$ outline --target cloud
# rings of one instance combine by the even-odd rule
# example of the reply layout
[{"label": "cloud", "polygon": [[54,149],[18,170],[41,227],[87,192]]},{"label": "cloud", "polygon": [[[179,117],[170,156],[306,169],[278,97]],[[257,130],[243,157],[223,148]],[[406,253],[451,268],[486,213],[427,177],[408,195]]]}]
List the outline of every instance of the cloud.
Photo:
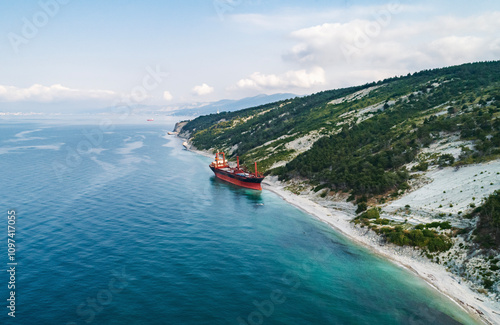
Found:
[{"label": "cloud", "polygon": [[210,86],[205,83],[201,84],[203,85],[196,86],[192,89],[193,93],[194,93],[199,96],[207,95],[213,92],[214,90],[214,88]]},{"label": "cloud", "polygon": [[352,70],[361,66],[370,66],[374,69],[382,69],[398,67],[412,70],[456,64],[473,61],[498,59],[499,39],[496,32],[500,29],[500,12],[494,12],[466,17],[449,16],[445,17],[434,17],[425,21],[405,20],[396,13],[386,12],[392,15],[381,16],[373,20],[361,19],[356,19],[342,23],[326,23],[296,30],[290,33],[290,37],[298,42],[282,57],[285,61],[297,63],[306,66],[339,67],[347,64]]},{"label": "cloud", "polygon": [[417,35],[413,35],[414,39],[410,36],[414,29],[407,30],[407,34],[397,33],[397,29],[392,31],[389,26],[384,26],[376,21],[356,19],[346,23],[329,23],[302,29],[292,32],[290,36],[299,42],[288,51],[283,57],[285,61],[290,61],[305,65],[337,66],[367,63],[377,68],[391,66],[399,61],[421,61],[419,49],[415,46]]},{"label": "cloud", "polygon": [[441,38],[432,41],[427,48],[429,53],[432,53],[439,57],[443,58],[448,63],[452,64],[460,60],[466,60],[471,61],[478,57],[480,57],[484,50],[488,45],[488,41],[480,37],[470,36],[449,36]]},{"label": "cloud", "polygon": [[167,101],[172,101],[173,99],[173,95],[168,91],[164,91],[163,96],[163,98]]},{"label": "cloud", "polygon": [[114,98],[117,94],[115,92],[107,90],[84,90],[65,87],[59,84],[55,84],[50,86],[44,86],[39,84],[35,84],[27,88],[22,88],[11,86],[0,85],[0,101],[11,102],[31,101],[38,102],[52,102],[70,100],[85,100],[92,99],[105,100]]},{"label": "cloud", "polygon": [[325,72],[323,68],[317,66],[312,68],[309,72],[304,69],[293,71],[289,71],[281,75],[271,74],[263,74],[259,72],[255,72],[248,77],[240,80],[236,84],[237,88],[269,89],[307,88],[310,88],[317,85],[323,85],[326,81]]}]

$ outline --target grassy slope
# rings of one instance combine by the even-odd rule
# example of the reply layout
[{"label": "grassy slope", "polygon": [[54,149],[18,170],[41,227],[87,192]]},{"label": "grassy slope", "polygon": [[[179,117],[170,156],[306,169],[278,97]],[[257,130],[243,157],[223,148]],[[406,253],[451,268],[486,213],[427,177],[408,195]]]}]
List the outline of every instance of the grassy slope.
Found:
[{"label": "grassy slope", "polygon": [[[416,159],[420,150],[438,140],[441,132],[460,132],[460,138],[476,141],[476,151],[464,153],[458,162],[451,162],[444,157],[433,162],[444,165],[453,163],[464,164],[495,158],[500,154],[499,120],[500,86],[500,62],[486,62],[426,71],[356,87],[333,90],[229,113],[214,114],[200,117],[188,123],[183,130],[191,133],[193,145],[201,149],[217,149],[229,151],[232,156],[239,155],[242,163],[251,163],[256,159],[264,171],[276,174],[285,179],[301,177],[309,180],[314,184],[322,184],[334,190],[352,191],[356,194],[375,195],[405,189],[409,174],[402,166]],[[303,153],[290,144],[313,134],[315,144]],[[365,95],[334,103],[331,101],[367,89],[374,87]],[[290,161],[286,166],[269,170],[278,161]]]}]

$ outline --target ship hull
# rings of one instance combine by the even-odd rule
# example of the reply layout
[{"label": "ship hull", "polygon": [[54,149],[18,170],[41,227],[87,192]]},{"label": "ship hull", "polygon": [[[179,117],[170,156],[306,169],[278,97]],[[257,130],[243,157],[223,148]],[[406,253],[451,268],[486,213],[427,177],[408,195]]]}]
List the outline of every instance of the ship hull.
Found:
[{"label": "ship hull", "polygon": [[233,174],[227,172],[210,166],[216,177],[222,180],[233,184],[238,186],[256,190],[262,190],[261,183],[264,178],[251,178],[240,176]]}]

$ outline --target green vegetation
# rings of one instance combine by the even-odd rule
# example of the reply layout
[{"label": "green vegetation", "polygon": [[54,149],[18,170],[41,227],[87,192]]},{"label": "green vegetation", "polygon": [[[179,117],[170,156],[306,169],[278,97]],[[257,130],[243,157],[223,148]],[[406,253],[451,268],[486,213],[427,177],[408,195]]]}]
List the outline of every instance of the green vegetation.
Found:
[{"label": "green vegetation", "polygon": [[[441,82],[440,86],[404,100],[399,99],[389,108],[358,124],[343,125],[339,133],[318,140],[310,150],[300,155],[276,173],[284,178],[303,177],[324,183],[328,183],[333,190],[353,189],[354,193],[381,194],[391,190],[404,189],[409,176],[403,165],[414,160],[420,148],[430,145],[439,137],[440,132],[459,133],[462,140],[475,140],[476,151],[464,151],[457,164],[465,164],[483,161],[500,156],[500,121],[492,116],[500,111],[495,107],[482,108],[478,106],[455,115],[432,115],[427,117],[430,108],[443,106],[458,95],[460,89],[465,90],[474,89],[474,93],[484,91],[484,86],[494,83],[497,90],[499,85],[492,80],[482,83],[464,79],[466,71],[456,71],[454,77]],[[449,154],[445,154],[438,157],[437,164],[442,167],[455,164],[455,158]],[[496,76],[500,76],[500,64],[496,64]],[[390,83],[394,86],[406,80]],[[416,123],[423,118],[423,124]],[[460,102],[470,100],[463,98]]]},{"label": "green vegetation", "polygon": [[443,252],[449,250],[452,246],[452,242],[450,238],[445,235],[439,234],[435,231],[424,228],[423,230],[420,229],[406,230],[401,226],[397,226],[395,227],[383,227],[379,229],[376,229],[377,232],[383,234],[389,242],[402,246],[406,245],[418,247],[426,249],[430,252]]},{"label": "green vegetation", "polygon": [[[372,208],[368,210],[366,210],[367,207],[365,202],[362,202],[358,204],[358,211],[360,205],[363,205],[364,209],[364,210],[357,212],[363,212],[352,221],[356,224],[361,224],[365,226],[370,226],[371,223],[378,223],[380,216],[380,212],[379,208]],[[371,220],[374,219],[376,220]],[[388,220],[387,223],[388,225]]]},{"label": "green vegetation", "polygon": [[438,228],[438,227],[444,230],[448,229],[452,229],[451,223],[447,221],[445,222],[435,222],[424,224],[420,224],[416,226],[415,225],[415,229],[419,229],[421,230],[431,228]]},{"label": "green vegetation", "polygon": [[367,204],[364,202],[360,202],[359,204],[358,202],[356,213],[359,213],[365,211],[367,208]]},{"label": "green vegetation", "polygon": [[[232,156],[239,155],[243,164],[259,161],[260,170],[277,175],[283,180],[294,179],[305,179],[333,191],[345,191],[357,196],[366,194],[370,196],[391,193],[396,196],[406,191],[411,174],[403,165],[415,160],[421,149],[441,140],[444,136],[454,134],[462,140],[471,141],[473,146],[464,145],[458,160],[449,154],[437,155],[430,160],[420,160],[413,170],[426,171],[432,163],[440,167],[462,165],[486,161],[500,157],[500,61],[468,64],[440,69],[429,70],[355,87],[331,90],[234,112],[226,112],[200,117],[189,122],[183,128],[183,132],[191,133],[193,145],[201,149],[217,148],[230,152]],[[308,139],[315,143],[309,150],[298,151],[294,145],[299,147]],[[289,162],[282,167],[272,168],[275,162]],[[365,90],[355,97],[341,98]]]},{"label": "green vegetation", "polygon": [[428,167],[429,167],[429,163],[427,162],[422,162],[417,165],[416,165],[411,169],[414,171],[427,171]]},{"label": "green vegetation", "polygon": [[500,250],[500,191],[496,191],[494,194],[490,195],[482,206],[475,209],[473,214],[479,215],[479,221],[476,229],[473,234],[475,235],[474,240],[477,243],[483,248]]},{"label": "green vegetation", "polygon": [[388,242],[401,246],[410,246],[422,248],[432,253],[437,252],[443,252],[449,250],[453,244],[450,238],[446,235],[440,234],[435,230],[429,228],[453,229],[449,222],[436,222],[425,224],[420,224],[411,229],[405,229],[403,224],[392,226],[387,226],[391,223],[388,219],[380,218],[379,208],[371,208],[354,219],[353,223],[369,227],[379,234],[383,235]]},{"label": "green vegetation", "polygon": [[380,217],[379,210],[378,208],[372,208],[366,211],[367,212],[362,213],[360,217],[362,218],[371,219],[377,219]]},{"label": "green vegetation", "polygon": [[440,155],[437,162],[440,167],[451,166],[455,162],[455,158],[450,154],[444,154]]}]

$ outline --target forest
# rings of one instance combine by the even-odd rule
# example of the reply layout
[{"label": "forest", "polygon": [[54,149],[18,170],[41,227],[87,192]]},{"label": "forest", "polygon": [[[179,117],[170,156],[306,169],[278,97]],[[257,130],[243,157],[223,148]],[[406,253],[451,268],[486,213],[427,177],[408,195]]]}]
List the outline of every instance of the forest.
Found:
[{"label": "forest", "polygon": [[[267,174],[278,175],[282,181],[297,178],[309,180],[313,185],[354,194],[371,196],[407,190],[412,169],[407,171],[406,164],[419,159],[419,151],[441,139],[444,133],[458,135],[460,140],[473,142],[473,147],[464,147],[459,158],[444,155],[421,161],[413,170],[425,171],[430,165],[457,166],[500,158],[500,61],[465,64],[458,66],[423,71],[354,87],[331,90],[234,112],[224,112],[196,118],[185,125],[183,130],[191,139],[193,145],[200,149],[226,150],[230,157],[240,156],[240,162],[251,164],[255,159]],[[289,143],[314,133],[318,138],[309,150],[298,152]],[[366,94],[344,99],[364,91]],[[281,166],[273,165],[282,160]]]}]

